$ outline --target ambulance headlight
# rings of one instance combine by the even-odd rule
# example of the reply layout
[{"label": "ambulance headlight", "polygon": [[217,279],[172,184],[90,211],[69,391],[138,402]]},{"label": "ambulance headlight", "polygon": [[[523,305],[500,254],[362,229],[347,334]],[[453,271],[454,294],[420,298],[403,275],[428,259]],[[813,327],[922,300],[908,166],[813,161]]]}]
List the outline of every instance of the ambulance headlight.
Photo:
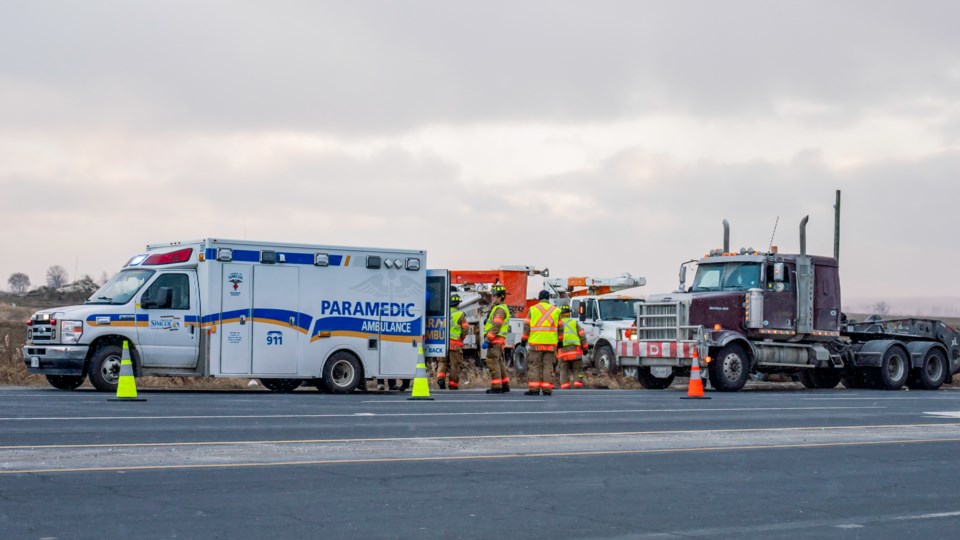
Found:
[{"label": "ambulance headlight", "polygon": [[315,253],[315,259],[314,264],[317,266],[321,266],[325,267],[329,265],[329,255],[325,253]]},{"label": "ambulance headlight", "polygon": [[406,270],[411,271],[420,271],[420,260],[416,258],[407,258],[406,261]]},{"label": "ambulance headlight", "polygon": [[77,343],[82,335],[83,331],[83,322],[74,320],[60,320],[61,338],[61,342],[65,344],[72,343]]}]

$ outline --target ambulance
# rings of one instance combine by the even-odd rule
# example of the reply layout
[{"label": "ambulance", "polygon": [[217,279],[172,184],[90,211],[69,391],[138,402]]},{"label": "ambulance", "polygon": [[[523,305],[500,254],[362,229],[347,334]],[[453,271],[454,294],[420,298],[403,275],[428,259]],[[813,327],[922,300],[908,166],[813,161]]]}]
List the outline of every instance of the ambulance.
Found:
[{"label": "ambulance", "polygon": [[[424,357],[424,323],[446,327],[449,287],[446,272],[426,271],[426,251],[257,242],[208,238],[201,240],[148,245],[145,252],[130,259],[121,270],[83,304],[43,310],[31,316],[23,358],[29,373],[45,375],[54,388],[75,389],[87,378],[98,391],[115,391],[118,382],[123,341],[128,341],[136,376],[217,377],[254,378],[273,391],[290,391],[307,382],[326,392],[345,393],[364,388],[367,378],[411,380],[415,375],[417,362]],[[446,341],[429,346],[431,356],[446,354]]]}]

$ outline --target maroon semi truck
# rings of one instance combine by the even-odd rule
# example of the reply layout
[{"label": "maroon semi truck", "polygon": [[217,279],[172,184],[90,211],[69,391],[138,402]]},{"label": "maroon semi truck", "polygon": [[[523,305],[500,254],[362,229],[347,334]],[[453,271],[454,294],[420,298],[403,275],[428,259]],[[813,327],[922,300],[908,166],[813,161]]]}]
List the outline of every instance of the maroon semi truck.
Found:
[{"label": "maroon semi truck", "polygon": [[[714,389],[722,391],[740,391],[752,373],[796,373],[807,388],[832,388],[842,381],[846,387],[896,389],[906,386],[917,389],[937,389],[960,370],[960,334],[940,321],[919,319],[851,321],[842,314],[837,235],[834,258],[806,254],[805,217],[800,224],[800,254],[783,254],[742,249],[735,253],[729,250],[729,225],[724,219],[724,247],[681,266],[679,291],[671,294],[651,296],[638,307],[637,330],[631,338],[616,342],[624,369],[635,368],[639,382],[648,389],[668,388],[676,375],[688,376],[695,349]],[[696,277],[689,288],[685,282],[687,264],[697,262]]]}]

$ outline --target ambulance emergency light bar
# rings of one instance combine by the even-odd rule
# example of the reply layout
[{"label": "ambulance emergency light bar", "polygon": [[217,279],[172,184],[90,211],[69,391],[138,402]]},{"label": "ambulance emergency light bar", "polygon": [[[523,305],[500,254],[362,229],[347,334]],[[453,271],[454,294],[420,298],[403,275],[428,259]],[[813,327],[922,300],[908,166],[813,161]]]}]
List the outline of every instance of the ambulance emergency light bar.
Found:
[{"label": "ambulance emergency light bar", "polygon": [[130,259],[125,266],[154,265],[163,265],[180,263],[189,261],[193,252],[193,248],[185,248],[173,252],[148,255],[138,255]]}]

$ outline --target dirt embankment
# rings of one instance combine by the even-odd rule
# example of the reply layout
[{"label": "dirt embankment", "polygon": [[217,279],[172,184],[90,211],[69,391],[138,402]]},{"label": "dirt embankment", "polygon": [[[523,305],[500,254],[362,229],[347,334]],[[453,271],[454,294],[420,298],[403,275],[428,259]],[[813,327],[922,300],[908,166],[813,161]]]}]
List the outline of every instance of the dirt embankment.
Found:
[{"label": "dirt embankment", "polygon": [[[37,297],[21,297],[0,293],[0,385],[47,386],[46,378],[28,373],[22,358],[22,348],[26,340],[26,322],[33,313],[40,309],[80,302],[84,300],[60,295]],[[264,389],[261,385],[249,379],[224,379],[169,377],[146,377],[136,380],[139,388],[170,388],[206,390],[229,389]],[[619,375],[615,376],[588,371],[585,385],[589,388],[616,389],[643,389],[636,380]],[[470,366],[464,369],[461,383],[463,388],[486,388],[489,384],[489,376],[485,370]],[[748,382],[748,387],[760,386],[774,388],[800,387],[797,383],[791,383],[789,377],[785,377],[782,382]],[[513,388],[525,389],[527,379],[522,375],[513,377]],[[960,319],[941,319],[947,324],[955,328],[960,328]],[[687,382],[687,378],[678,378],[674,384],[674,388],[684,388]],[[955,377],[955,382],[949,386],[960,387],[960,377]],[[374,391],[377,385],[371,381],[367,387]],[[431,379],[431,388],[437,388],[435,380]],[[313,389],[304,385],[303,390]]]}]

